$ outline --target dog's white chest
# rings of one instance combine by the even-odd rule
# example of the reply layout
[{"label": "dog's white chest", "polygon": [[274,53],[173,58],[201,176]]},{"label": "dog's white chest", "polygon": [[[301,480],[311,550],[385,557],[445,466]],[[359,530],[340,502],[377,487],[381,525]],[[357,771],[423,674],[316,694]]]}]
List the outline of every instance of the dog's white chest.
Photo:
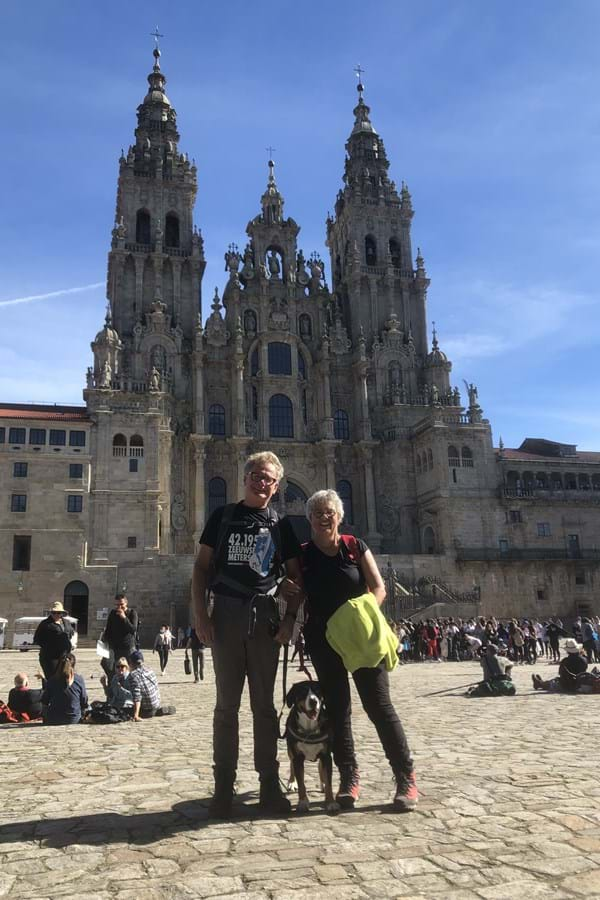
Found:
[{"label": "dog's white chest", "polygon": [[306,743],[298,740],[297,747],[298,753],[302,754],[306,760],[312,762],[316,761],[320,753],[324,752],[325,746],[323,742],[315,743]]}]

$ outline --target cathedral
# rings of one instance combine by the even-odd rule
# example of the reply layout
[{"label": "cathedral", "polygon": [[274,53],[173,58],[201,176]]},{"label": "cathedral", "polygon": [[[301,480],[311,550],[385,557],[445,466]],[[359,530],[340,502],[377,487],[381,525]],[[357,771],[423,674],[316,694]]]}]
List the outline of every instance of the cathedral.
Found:
[{"label": "cathedral", "polygon": [[247,245],[223,247],[227,278],[221,297],[215,290],[209,317],[202,321],[200,299],[205,260],[201,233],[193,221],[198,172],[183,151],[157,47],[147,93],[138,108],[134,142],[119,160],[115,220],[108,257],[106,322],[93,340],[83,406],[0,404],[1,479],[7,501],[0,515],[0,616],[39,615],[58,598],[80,619],[80,631],[96,638],[116,590],[126,590],[149,635],[162,620],[183,626],[189,621],[189,588],[194,552],[209,512],[242,496],[244,463],[248,453],[267,448],[279,455],[286,470],[275,504],[306,540],[305,500],[316,488],[335,488],[344,501],[346,529],[363,537],[379,559],[394,616],[444,606],[458,615],[479,613],[547,615],[591,610],[600,557],[600,453],[581,453],[573,446],[529,437],[518,449],[496,448],[474,384],[457,387],[434,328],[430,342],[426,305],[429,282],[421,252],[412,243],[413,204],[407,187],[393,182],[383,140],[373,124],[361,82],[349,130],[341,189],[326,223],[325,243],[330,255],[331,284],[326,282],[324,262],[316,253],[307,258],[298,244],[300,226],[287,213],[271,159],[265,190],[246,229]]}]

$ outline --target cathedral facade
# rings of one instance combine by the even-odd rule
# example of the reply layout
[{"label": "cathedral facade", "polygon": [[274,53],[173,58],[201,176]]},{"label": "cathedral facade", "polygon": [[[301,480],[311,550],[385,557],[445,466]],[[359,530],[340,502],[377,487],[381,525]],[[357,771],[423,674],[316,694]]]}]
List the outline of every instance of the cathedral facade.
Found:
[{"label": "cathedral facade", "polygon": [[316,488],[336,488],[344,502],[346,528],[362,536],[378,556],[397,615],[440,600],[469,611],[545,615],[592,608],[600,558],[600,455],[549,441],[525,441],[519,450],[496,449],[474,385],[465,383],[463,393],[451,381],[451,364],[441,349],[434,329],[429,343],[426,304],[429,281],[421,253],[412,246],[413,203],[408,189],[391,181],[385,146],[371,120],[361,84],[346,152],[343,184],[325,228],[332,283],[327,285],[323,260],[316,254],[306,257],[298,243],[300,227],[285,211],[272,160],[257,215],[247,224],[247,246],[230,245],[224,254],[228,281],[204,323],[199,312],[204,261],[202,238],[193,218],[197,169],[180,150],[175,111],[168,99],[156,48],[147,93],[137,111],[135,141],[119,161],[115,222],[108,258],[106,321],[94,340],[82,407],[4,404],[0,410],[1,482],[8,500],[0,518],[0,552],[7,563],[0,578],[0,615],[39,614],[55,599],[63,599],[95,637],[116,590],[127,590],[149,632],[162,620],[187,625],[191,566],[203,525],[212,508],[242,497],[244,461],[249,453],[266,448],[277,453],[287,470],[275,502],[279,513],[289,515],[300,537],[307,537],[304,502]]}]

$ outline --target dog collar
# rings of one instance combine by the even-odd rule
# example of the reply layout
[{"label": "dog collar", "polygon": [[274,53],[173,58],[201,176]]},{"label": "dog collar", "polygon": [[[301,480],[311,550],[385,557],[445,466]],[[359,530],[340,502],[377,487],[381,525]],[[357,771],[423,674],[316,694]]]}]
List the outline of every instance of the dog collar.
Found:
[{"label": "dog collar", "polygon": [[326,736],[321,733],[319,737],[307,737],[303,735],[300,735],[293,731],[288,725],[285,732],[289,734],[294,738],[302,743],[311,744],[323,743]]}]

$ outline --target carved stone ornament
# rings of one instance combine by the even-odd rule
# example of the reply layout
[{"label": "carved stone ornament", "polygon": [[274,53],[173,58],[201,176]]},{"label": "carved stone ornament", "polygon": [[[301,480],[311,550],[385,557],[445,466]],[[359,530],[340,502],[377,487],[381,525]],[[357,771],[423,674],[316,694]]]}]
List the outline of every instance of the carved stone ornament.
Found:
[{"label": "carved stone ornament", "polygon": [[186,529],[187,522],[185,514],[185,494],[182,492],[175,495],[173,498],[171,506],[171,523],[174,530],[179,531]]},{"label": "carved stone ornament", "polygon": [[230,333],[226,326],[221,310],[221,305],[217,289],[215,289],[215,294],[212,305],[213,311],[207,321],[205,333],[207,342],[211,345],[217,347],[225,346],[230,338]]},{"label": "carved stone ornament", "polygon": [[399,535],[401,532],[401,516],[400,509],[385,502],[380,497],[378,521],[379,530],[382,534],[390,537]]},{"label": "carved stone ornament", "polygon": [[329,336],[330,340],[330,349],[333,354],[338,355],[342,355],[350,350],[351,346],[351,342],[348,336],[347,331],[340,316],[336,317],[336,318],[334,327]]},{"label": "carved stone ornament", "polygon": [[269,329],[276,330],[285,331],[289,330],[289,317],[287,311],[287,305],[285,300],[276,298],[271,303],[271,308],[269,318]]}]

